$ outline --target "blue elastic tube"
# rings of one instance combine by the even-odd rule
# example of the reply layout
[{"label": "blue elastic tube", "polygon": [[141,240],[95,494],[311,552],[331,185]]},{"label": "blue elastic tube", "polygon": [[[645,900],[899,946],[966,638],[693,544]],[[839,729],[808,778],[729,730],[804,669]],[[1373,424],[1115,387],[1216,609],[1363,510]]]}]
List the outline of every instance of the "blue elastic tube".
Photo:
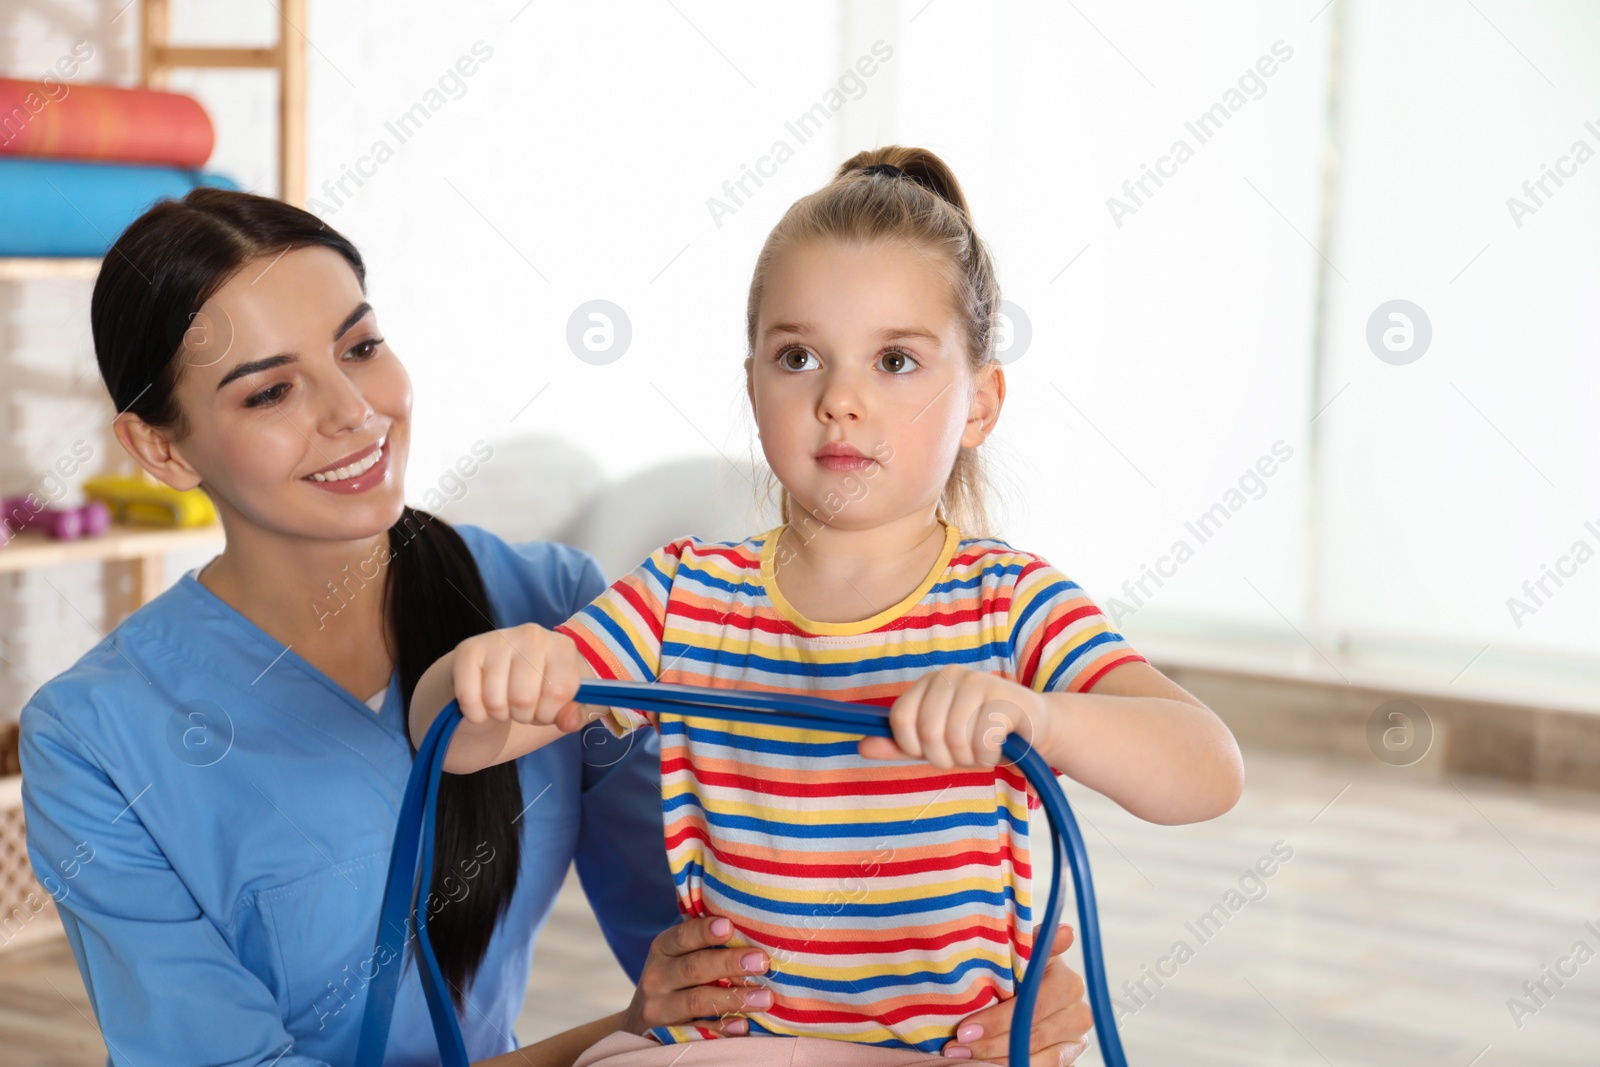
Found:
[{"label": "blue elastic tube", "polygon": [[[437,790],[450,737],[462,719],[454,701],[435,720],[417,750],[400,809],[373,958],[379,967],[368,986],[355,1063],[360,1067],[379,1067],[383,1062],[407,947],[415,934],[416,899],[419,852],[426,838],[431,844],[433,820],[426,810],[428,794]],[[469,1067],[464,1045],[457,1029],[452,1044],[448,1031],[440,1032],[431,999],[429,1006],[441,1054],[441,1067]],[[432,866],[431,857],[423,879],[424,913]]]},{"label": "blue elastic tube", "polygon": [[[469,1067],[460,1032],[427,937],[425,912],[432,864],[433,810],[449,738],[461,718],[454,701],[436,719],[420,747],[402,806],[378,939],[380,951],[392,945],[409,912],[416,916],[417,941],[425,994],[440,1045],[442,1067]],[[1047,763],[1015,733],[1006,739],[1002,751],[1022,772],[1040,797],[1053,834],[1055,862],[1043,917],[1036,930],[1034,963],[1041,963],[1061,918],[1065,888],[1063,872],[1070,869],[1077,889],[1078,933],[1095,1030],[1105,1067],[1126,1067],[1106,980],[1095,899],[1086,849],[1067,800]],[[891,737],[886,708],[816,698],[751,691],[639,683],[594,681],[581,684],[575,699],[582,703],[718,720],[779,725],[851,735]],[[398,978],[398,962],[370,985],[356,1067],[380,1067]],[[1029,965],[1017,989],[1009,1053],[1012,1067],[1024,1067],[1029,1062],[1032,1021],[1045,966]],[[419,840],[422,882],[420,895],[416,889]]]}]

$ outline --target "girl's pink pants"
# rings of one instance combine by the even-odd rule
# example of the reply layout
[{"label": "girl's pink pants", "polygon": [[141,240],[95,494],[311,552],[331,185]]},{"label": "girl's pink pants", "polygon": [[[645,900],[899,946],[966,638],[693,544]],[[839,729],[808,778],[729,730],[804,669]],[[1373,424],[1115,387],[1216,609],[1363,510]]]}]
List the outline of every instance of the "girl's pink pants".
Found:
[{"label": "girl's pink pants", "polygon": [[960,1061],[914,1051],[892,1049],[812,1037],[738,1037],[665,1045],[641,1036],[616,1032],[585,1051],[573,1067],[777,1067],[932,1067]]}]

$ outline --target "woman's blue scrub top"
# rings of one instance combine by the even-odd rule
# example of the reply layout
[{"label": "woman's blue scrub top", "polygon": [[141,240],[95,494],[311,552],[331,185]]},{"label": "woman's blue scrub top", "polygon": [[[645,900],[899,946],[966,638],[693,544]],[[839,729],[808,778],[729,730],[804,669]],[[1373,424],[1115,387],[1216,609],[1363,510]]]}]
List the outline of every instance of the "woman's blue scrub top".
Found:
[{"label": "woman's blue scrub top", "polygon": [[[187,575],[34,695],[21,715],[25,813],[30,857],[38,879],[55,898],[114,1065],[348,1065],[354,1058],[398,807],[413,762],[395,679],[378,714]],[[680,919],[661,835],[658,751],[651,730],[614,740],[599,724],[519,759],[524,803],[520,883],[472,986],[461,1026],[473,1061],[518,1048],[512,1027],[524,1000],[534,939],[573,860],[614,955],[636,981],[653,937]],[[508,544],[480,528],[459,527],[482,572],[498,626],[561,623],[603,591],[606,583],[592,557],[557,543]],[[439,1062],[414,964],[407,963],[385,1061],[390,1066]],[[465,866],[457,886],[434,891],[459,898],[482,868]]]}]

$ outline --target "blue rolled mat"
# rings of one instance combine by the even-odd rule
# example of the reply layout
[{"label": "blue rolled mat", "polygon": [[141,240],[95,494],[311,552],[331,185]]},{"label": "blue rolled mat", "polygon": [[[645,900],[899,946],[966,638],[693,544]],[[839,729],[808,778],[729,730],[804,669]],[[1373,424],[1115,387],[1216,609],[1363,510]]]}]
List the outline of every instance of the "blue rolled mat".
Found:
[{"label": "blue rolled mat", "polygon": [[156,166],[95,163],[47,159],[0,158],[0,256],[51,257],[101,256],[129,224],[161,198],[180,198],[198,185],[234,189],[239,187],[221,174]]}]

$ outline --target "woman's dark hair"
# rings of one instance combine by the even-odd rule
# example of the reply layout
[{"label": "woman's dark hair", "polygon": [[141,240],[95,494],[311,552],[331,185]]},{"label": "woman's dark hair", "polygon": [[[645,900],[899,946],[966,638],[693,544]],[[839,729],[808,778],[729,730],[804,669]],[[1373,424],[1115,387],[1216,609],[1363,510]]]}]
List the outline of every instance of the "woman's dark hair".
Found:
[{"label": "woman's dark hair", "polygon": [[[106,256],[94,288],[91,309],[92,333],[100,372],[116,408],[182,436],[186,431],[175,397],[184,339],[202,305],[248,262],[298,248],[320,245],[341,254],[365,289],[364,262],[353,244],[314,215],[276,200],[240,192],[203,188],[152,207],[121,235]],[[511,818],[523,805],[516,762],[507,762],[470,775],[446,775],[441,784],[430,910],[430,934],[459,1012],[471,978],[481,964],[499,918],[510,905],[520,865],[520,838]],[[408,506],[390,530],[385,639],[400,677],[407,722],[413,689],[426,669],[466,638],[491,628],[491,609],[481,575],[461,536],[443,521]],[[440,887],[461,883],[459,871],[479,861],[470,891],[459,899],[443,900]]]}]

